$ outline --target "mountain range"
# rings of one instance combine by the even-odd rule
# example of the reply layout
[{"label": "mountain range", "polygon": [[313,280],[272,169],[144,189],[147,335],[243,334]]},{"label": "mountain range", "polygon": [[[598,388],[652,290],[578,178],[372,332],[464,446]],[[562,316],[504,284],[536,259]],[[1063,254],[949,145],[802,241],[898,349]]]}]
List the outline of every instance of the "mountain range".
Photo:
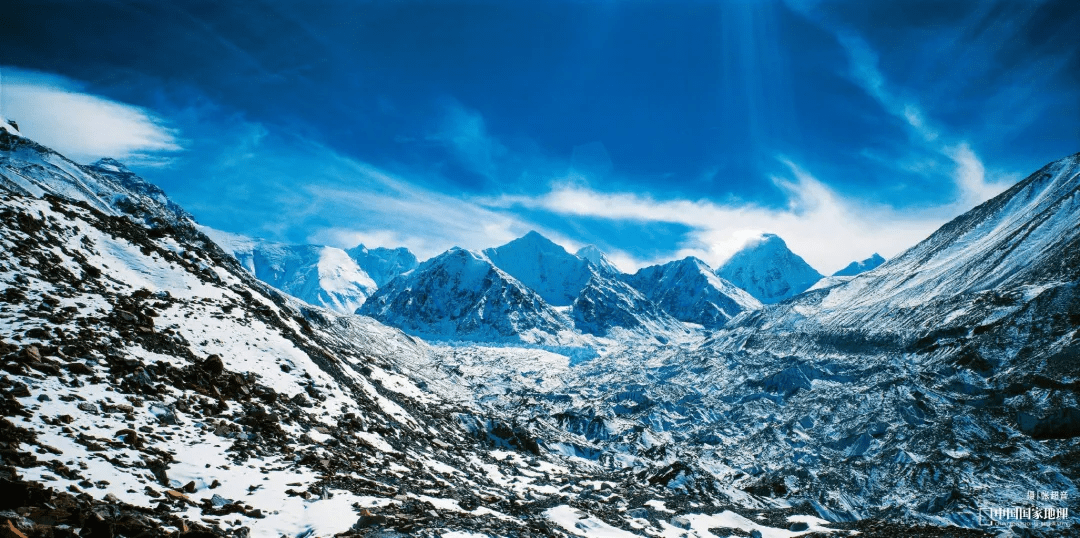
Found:
[{"label": "mountain range", "polygon": [[[632,275],[620,272],[595,245],[584,247],[574,254],[535,231],[506,244],[467,255],[473,262],[463,263],[464,250],[454,248],[418,266],[415,257],[406,249],[367,249],[362,245],[346,252],[333,247],[309,245],[285,245],[228,234],[203,227],[204,231],[262,281],[315,305],[328,307],[343,313],[359,312],[418,336],[435,339],[548,344],[585,341],[570,334],[601,336],[620,331],[666,340],[698,330],[718,328],[743,311],[758,309],[763,305],[756,295],[719,276],[725,271],[750,283],[745,285],[769,302],[804,291],[816,281],[823,283],[837,279],[822,278],[773,234],[752,242],[716,271],[699,259],[689,258],[641,269]],[[477,279],[472,263],[486,264],[498,269],[487,278]],[[859,272],[872,269],[877,258],[850,265],[843,273]],[[399,282],[392,282],[398,275],[407,275]]]},{"label": "mountain range", "polygon": [[334,247],[318,245],[290,245],[254,239],[201,226],[200,230],[226,251],[238,259],[243,267],[258,278],[276,288],[314,305],[324,306],[343,313],[353,313],[379,287],[401,274],[410,271],[418,265],[417,260],[407,249],[367,248],[361,245],[347,251]]},{"label": "mountain range", "polygon": [[[216,243],[158,189],[110,159],[83,166],[23,137],[7,123],[0,125],[0,487],[4,531],[15,536],[164,536],[166,532],[199,536],[676,536],[846,534],[865,536],[1062,536],[1077,530],[1064,511],[1080,491],[1080,408],[1075,395],[1080,339],[1080,153],[1055,161],[879,266],[822,289],[797,292],[812,276],[776,238],[765,237],[715,272],[693,257],[621,275],[604,269],[592,249],[575,256],[532,234],[486,253],[452,249],[390,278],[346,252],[328,266],[352,263],[376,286],[360,307],[407,326],[400,331],[377,320],[304,303],[258,279],[254,248],[247,266]],[[991,509],[1032,505],[1055,513],[1056,526],[1023,529],[990,523]],[[319,278],[322,249],[312,246],[266,262],[263,270]],[[767,304],[723,277],[724,268],[773,302]],[[776,253],[787,272],[762,267],[763,253]],[[402,256],[377,256],[395,273]],[[1028,492],[1058,491],[1057,500],[1027,497]]]}]

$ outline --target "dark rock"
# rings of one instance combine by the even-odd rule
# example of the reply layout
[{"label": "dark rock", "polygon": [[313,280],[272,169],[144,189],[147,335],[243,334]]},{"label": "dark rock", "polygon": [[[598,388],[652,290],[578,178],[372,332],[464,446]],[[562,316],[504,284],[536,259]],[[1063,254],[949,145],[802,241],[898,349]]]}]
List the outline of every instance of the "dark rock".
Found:
[{"label": "dark rock", "polygon": [[220,356],[216,354],[212,354],[202,364],[203,368],[214,377],[220,376],[224,370],[224,364]]}]

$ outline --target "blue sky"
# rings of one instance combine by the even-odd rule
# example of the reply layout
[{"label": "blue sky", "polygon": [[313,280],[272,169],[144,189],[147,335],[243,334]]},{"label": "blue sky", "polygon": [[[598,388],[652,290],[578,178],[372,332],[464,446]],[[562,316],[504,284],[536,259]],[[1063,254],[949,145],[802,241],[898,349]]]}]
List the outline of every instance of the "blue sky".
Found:
[{"label": "blue sky", "polygon": [[593,243],[608,251],[623,270],[692,254],[716,265],[748,239],[763,232],[777,233],[822,273],[877,252],[892,257],[942,224],[1050,161],[1080,150],[1080,6],[1072,2],[819,2],[815,1],[381,2],[25,2],[8,1],[0,41],[3,114],[19,121],[24,133],[82,161],[110,155],[124,160],[213,228],[286,242],[409,247],[425,258],[455,245],[476,249],[496,245],[535,228],[571,248]]}]

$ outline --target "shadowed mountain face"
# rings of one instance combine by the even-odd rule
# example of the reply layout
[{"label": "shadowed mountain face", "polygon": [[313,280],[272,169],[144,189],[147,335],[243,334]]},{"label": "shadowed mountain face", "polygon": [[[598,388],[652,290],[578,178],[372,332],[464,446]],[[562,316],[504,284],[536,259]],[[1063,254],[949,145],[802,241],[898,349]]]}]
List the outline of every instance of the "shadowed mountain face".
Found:
[{"label": "shadowed mountain face", "polygon": [[765,234],[760,239],[753,241],[744,247],[718,268],[716,274],[742,289],[763,303],[768,304],[779,302],[792,297],[808,289],[823,277],[800,257],[791,252],[781,238],[772,234]]}]

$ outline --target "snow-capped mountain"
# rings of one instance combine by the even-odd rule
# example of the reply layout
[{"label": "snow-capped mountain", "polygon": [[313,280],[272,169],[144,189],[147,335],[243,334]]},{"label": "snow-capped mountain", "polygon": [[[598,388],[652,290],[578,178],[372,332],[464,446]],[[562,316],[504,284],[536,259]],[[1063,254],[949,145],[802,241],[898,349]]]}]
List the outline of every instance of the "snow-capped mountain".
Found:
[{"label": "snow-capped mountain", "polygon": [[[597,307],[595,321],[620,318],[601,309],[623,304],[622,312],[644,312],[655,301],[592,275],[569,307],[555,307],[481,255],[454,249],[387,283],[371,300],[394,289],[418,318],[454,316],[507,329],[503,346],[423,343],[366,317],[337,314],[290,298],[258,280],[196,228],[187,215],[93,167],[74,164],[3,129],[0,136],[0,473],[2,531],[14,536],[121,535],[267,536],[586,537],[761,535],[985,536],[987,508],[1029,506],[1027,491],[1056,491],[1077,498],[1080,409],[1074,390],[1080,326],[1080,154],[1053,163],[873,271],[770,307],[742,312],[719,329],[663,342],[611,329],[585,360],[521,345],[524,323],[549,324],[535,335],[571,330],[582,300]],[[1018,530],[1028,536],[1075,535],[1071,519],[1055,528]],[[1060,495],[1057,502],[1036,499],[1039,510],[1069,508]]]},{"label": "snow-capped mountain", "polygon": [[568,306],[572,303],[596,272],[587,260],[569,253],[563,248],[535,231],[529,233],[502,246],[486,249],[482,252],[492,263],[531,289],[552,306]]},{"label": "snow-capped mountain", "polygon": [[826,292],[811,293],[769,316],[776,323],[803,323],[799,319],[812,317],[817,323],[834,329],[846,326],[859,326],[869,330],[916,332],[932,327],[943,331],[944,325],[973,327],[997,323],[1021,310],[1026,301],[1075,278],[1076,247],[1080,230],[1075,224],[1080,215],[1077,193],[1080,185],[1077,155],[1050,164],[998,196],[949,222],[923,241],[880,266]]},{"label": "snow-capped mountain", "polygon": [[381,247],[369,249],[362,244],[346,251],[362,270],[375,282],[376,286],[381,287],[399,275],[415,269],[418,265],[418,260],[407,248],[401,247],[392,249]]},{"label": "snow-capped mountain", "polygon": [[871,257],[861,261],[854,261],[840,270],[831,275],[837,277],[851,277],[874,269],[884,263],[885,259],[875,252]]},{"label": "snow-capped mountain", "polygon": [[200,230],[227,252],[235,256],[242,266],[262,281],[276,288],[313,305],[323,306],[342,313],[353,313],[377,288],[377,284],[356,262],[346,251],[333,247],[314,245],[290,245],[254,239],[201,226]]},{"label": "snow-capped mountain", "polygon": [[854,261],[832,275],[823,277],[812,286],[805,291],[808,291],[830,288],[849,281],[855,276],[874,269],[884,263],[885,259],[876,253],[870,257],[861,261]]},{"label": "snow-capped mountain", "polygon": [[763,234],[760,238],[750,242],[737,252],[716,270],[716,274],[742,289],[763,303],[768,304],[779,302],[799,294],[808,289],[821,279],[822,275],[810,266],[800,257],[789,250],[785,242],[779,236],[772,234]]},{"label": "snow-capped mountain", "polygon": [[358,311],[410,333],[443,340],[508,341],[554,345],[579,344],[590,341],[580,335],[607,336],[616,333],[629,337],[658,337],[662,339],[689,334],[690,330],[631,286],[621,281],[621,274],[604,268],[605,257],[597,251],[593,253],[600,265],[573,254],[534,231],[499,247],[486,249],[482,254],[453,249],[423,264],[416,270],[389,284]]},{"label": "snow-capped mountain", "polygon": [[681,260],[644,268],[627,278],[628,282],[665,311],[681,321],[699,324],[711,328],[719,327],[741,312],[761,308],[762,304],[750,294],[716,275],[708,265],[693,256]]},{"label": "snow-capped mountain", "polygon": [[372,295],[358,311],[411,334],[438,340],[468,340],[488,342],[513,342],[558,345],[573,340],[571,321],[566,316],[548,305],[538,294],[496,266],[482,254],[458,248],[454,248],[420,264],[415,270],[391,281]]},{"label": "snow-capped mountain", "polygon": [[606,254],[597,247],[593,245],[588,245],[579,249],[575,255],[588,261],[603,275],[608,276],[615,276],[621,274],[621,271],[607,258]]}]

